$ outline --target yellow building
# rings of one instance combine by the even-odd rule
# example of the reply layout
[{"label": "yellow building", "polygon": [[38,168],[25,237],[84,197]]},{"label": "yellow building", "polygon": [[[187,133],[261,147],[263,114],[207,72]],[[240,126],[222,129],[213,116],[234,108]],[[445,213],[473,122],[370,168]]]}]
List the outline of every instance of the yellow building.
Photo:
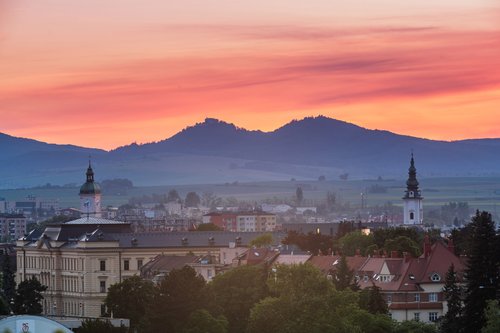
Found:
[{"label": "yellow building", "polygon": [[[16,278],[18,283],[33,276],[49,288],[44,294],[43,309],[45,315],[54,315],[98,317],[104,314],[106,310],[102,304],[109,286],[135,274],[139,275],[141,267],[159,254],[178,255],[192,254],[197,255],[212,255],[222,264],[230,260],[227,255],[234,252],[242,253],[249,242],[262,233],[256,232],[186,232],[164,233],[132,233],[128,223],[92,217],[85,217],[59,225],[50,225],[42,232],[35,231],[17,241],[17,274]],[[276,232],[273,237],[278,244],[285,235]]]}]

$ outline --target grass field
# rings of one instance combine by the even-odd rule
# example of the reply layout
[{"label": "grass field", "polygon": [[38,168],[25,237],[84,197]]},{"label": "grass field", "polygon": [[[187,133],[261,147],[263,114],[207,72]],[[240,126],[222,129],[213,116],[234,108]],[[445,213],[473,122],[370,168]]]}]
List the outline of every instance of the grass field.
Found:
[{"label": "grass field", "polygon": [[[324,200],[327,191],[335,192],[340,202],[350,202],[354,207],[361,204],[361,193],[364,193],[365,202],[367,206],[380,205],[390,201],[395,205],[401,205],[405,186],[405,179],[377,181],[373,180],[323,181],[289,181],[259,182],[228,184],[215,184],[137,187],[131,190],[125,195],[103,195],[102,204],[116,206],[126,203],[130,198],[154,193],[163,194],[174,188],[183,196],[191,190],[200,193],[211,192],[222,198],[233,197],[239,200],[254,202],[259,202],[266,199],[276,198],[280,199],[293,197],[298,186],[302,186],[306,202]],[[472,177],[470,178],[434,178],[420,179],[420,186],[424,200],[424,207],[437,207],[452,201],[467,201],[472,209],[488,210],[496,215],[497,205],[500,201],[500,177]],[[0,190],[0,197],[10,200],[20,200],[29,195],[45,198],[58,199],[61,207],[79,207],[78,188],[59,188],[57,189],[26,189]],[[384,193],[370,193],[369,189],[374,185],[380,185],[388,190]]]}]

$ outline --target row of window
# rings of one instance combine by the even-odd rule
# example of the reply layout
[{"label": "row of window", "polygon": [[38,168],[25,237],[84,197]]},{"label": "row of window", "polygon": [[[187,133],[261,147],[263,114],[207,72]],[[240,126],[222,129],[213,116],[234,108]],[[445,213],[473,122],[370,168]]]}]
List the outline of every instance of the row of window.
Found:
[{"label": "row of window", "polygon": [[74,258],[62,258],[62,269],[65,270],[73,271],[77,270],[81,270],[83,269],[80,261],[78,259]]},{"label": "row of window", "polygon": [[79,278],[77,277],[62,277],[63,291],[72,292],[80,292],[81,284],[79,284]]},{"label": "row of window", "polygon": [[[26,261],[26,268],[47,269],[54,269],[54,258],[42,256],[43,257],[33,256],[26,256],[24,260]],[[23,267],[23,257],[19,256],[18,259],[18,267]]]},{"label": "row of window", "polygon": [[[125,259],[124,261],[123,259],[123,270],[125,271],[129,271],[131,268],[129,259]],[[106,260],[100,260],[99,263],[100,271],[106,271]],[[139,270],[142,268],[143,264],[143,259],[137,259],[137,270]]]},{"label": "row of window", "polygon": [[[421,293],[415,293],[414,296],[414,301],[417,302],[421,302],[421,295],[426,295],[429,297],[427,298],[428,302],[438,302],[439,299],[438,294],[439,293],[427,293],[429,294]],[[388,303],[391,303],[393,300],[393,295],[391,294],[386,294],[386,298]],[[405,297],[405,302],[406,300],[406,295]]]},{"label": "row of window", "polygon": [[[428,315],[428,320],[432,322],[436,321],[439,318],[438,313],[439,312],[429,312]],[[412,318],[416,321],[420,321],[421,319],[421,313],[417,312],[414,313],[414,318]]]}]

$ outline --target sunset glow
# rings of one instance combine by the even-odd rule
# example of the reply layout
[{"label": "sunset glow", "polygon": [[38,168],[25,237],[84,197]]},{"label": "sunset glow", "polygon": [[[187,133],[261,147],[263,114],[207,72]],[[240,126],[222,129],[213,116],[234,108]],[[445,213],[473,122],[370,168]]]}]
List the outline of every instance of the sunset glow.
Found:
[{"label": "sunset glow", "polygon": [[448,140],[500,136],[500,8],[495,0],[421,1],[341,1],[319,0],[311,2],[294,0],[254,1],[213,0],[203,1],[131,1],[0,0],[0,132],[55,143],[66,143],[110,149],[124,144],[162,140],[207,117],[215,117],[248,129],[273,130],[294,119],[321,114],[369,128],[376,128],[421,137]]}]

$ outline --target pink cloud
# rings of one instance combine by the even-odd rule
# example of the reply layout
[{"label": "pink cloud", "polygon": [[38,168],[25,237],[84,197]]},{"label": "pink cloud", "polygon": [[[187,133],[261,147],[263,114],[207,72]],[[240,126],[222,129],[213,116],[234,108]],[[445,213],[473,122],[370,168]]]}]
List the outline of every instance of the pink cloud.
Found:
[{"label": "pink cloud", "polygon": [[[457,31],[428,27],[392,27],[372,29],[358,29],[350,34],[343,29],[319,29],[311,30],[295,28],[285,31],[284,27],[260,29],[253,35],[247,26],[240,30],[233,28],[229,34],[233,36],[246,36],[247,47],[238,50],[238,54],[219,52],[204,54],[190,54],[162,59],[136,61],[97,69],[91,74],[68,76],[65,83],[37,88],[18,88],[16,92],[0,93],[4,128],[18,129],[41,125],[56,131],[66,123],[84,123],[90,118],[88,125],[110,123],[117,127],[134,122],[139,118],[146,122],[176,116],[215,114],[221,117],[237,112],[244,114],[291,112],[299,110],[316,113],[318,109],[348,103],[353,105],[388,100],[401,100],[407,104],[424,97],[471,93],[500,87],[500,31]],[[288,43],[290,39],[307,41],[303,43]],[[228,27],[213,27],[223,32]],[[158,133],[158,139],[165,137],[165,133]],[[261,39],[270,40],[259,45]]]}]

